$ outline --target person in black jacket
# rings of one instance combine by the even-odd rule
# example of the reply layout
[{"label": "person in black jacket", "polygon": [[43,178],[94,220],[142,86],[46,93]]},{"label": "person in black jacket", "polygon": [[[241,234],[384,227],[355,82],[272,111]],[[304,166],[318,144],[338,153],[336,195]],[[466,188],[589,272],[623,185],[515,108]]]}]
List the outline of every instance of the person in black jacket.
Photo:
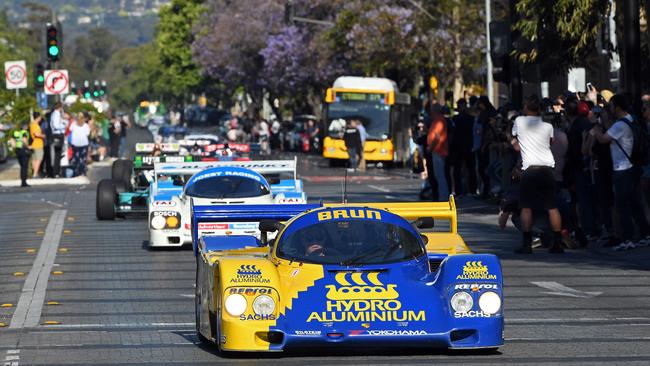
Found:
[{"label": "person in black jacket", "polygon": [[344,134],[343,138],[348,152],[349,158],[349,164],[348,171],[356,171],[359,155],[361,151],[361,140],[360,133],[356,125],[356,121],[352,120],[348,122]]}]

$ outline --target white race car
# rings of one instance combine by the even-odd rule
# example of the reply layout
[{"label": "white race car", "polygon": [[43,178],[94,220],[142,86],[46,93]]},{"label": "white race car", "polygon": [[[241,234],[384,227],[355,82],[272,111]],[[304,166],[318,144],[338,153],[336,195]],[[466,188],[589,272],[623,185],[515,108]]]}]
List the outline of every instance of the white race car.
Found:
[{"label": "white race car", "polygon": [[[192,243],[191,228],[191,204],[209,206],[252,204],[284,204],[307,203],[301,180],[297,179],[297,159],[292,160],[258,161],[199,162],[179,163],[154,163],[154,180],[150,189],[149,207],[150,247],[174,247]],[[258,234],[257,223],[241,222],[226,223],[201,228],[202,232],[218,235],[242,234],[253,235]],[[282,175],[291,174],[290,179],[279,179]],[[276,184],[270,184],[266,178],[277,180]]]}]

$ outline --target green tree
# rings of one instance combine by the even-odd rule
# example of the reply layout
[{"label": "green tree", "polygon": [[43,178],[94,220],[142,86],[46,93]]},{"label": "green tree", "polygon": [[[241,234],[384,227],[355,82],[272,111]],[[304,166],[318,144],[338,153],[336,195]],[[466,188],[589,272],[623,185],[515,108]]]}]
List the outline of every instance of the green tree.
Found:
[{"label": "green tree", "polygon": [[579,64],[592,52],[604,18],[608,11],[609,0],[584,0],[580,1],[570,0],[542,1],[534,0],[517,0],[516,9],[519,19],[515,25],[515,29],[520,30],[523,40],[514,43],[519,45],[515,51],[516,57],[525,64],[540,61],[550,69],[559,70],[565,70],[572,66]]},{"label": "green tree", "polygon": [[64,53],[63,63],[69,70],[74,79],[79,80],[91,80],[100,78],[106,65],[116,52],[123,47],[122,41],[105,28],[91,28],[87,35],[77,37],[74,41],[74,47],[68,52]]},{"label": "green tree", "polygon": [[162,73],[163,67],[158,58],[154,43],[149,43],[136,47],[130,47],[121,49],[115,52],[104,69],[111,90],[110,97],[111,104],[115,109],[131,110],[141,99],[161,99],[168,95],[167,86],[163,79]]},{"label": "green tree", "polygon": [[30,46],[28,33],[18,31],[9,21],[5,12],[0,12],[0,68],[6,61],[25,60],[27,65],[28,81],[28,87],[20,91],[20,96],[16,96],[15,91],[5,89],[4,85],[0,85],[0,121],[16,126],[22,123],[29,121],[29,113],[30,109],[36,109],[36,104],[33,96],[34,92],[33,85],[33,73],[31,68],[36,58],[34,51]]},{"label": "green tree", "polygon": [[203,81],[199,68],[192,58],[192,52],[190,46],[194,40],[193,28],[202,13],[206,11],[204,0],[175,0],[160,9],[159,17],[160,21],[156,29],[156,35],[155,42],[157,55],[163,68],[161,72],[164,82],[168,84],[168,92],[179,101],[187,100],[190,93],[196,92]]}]

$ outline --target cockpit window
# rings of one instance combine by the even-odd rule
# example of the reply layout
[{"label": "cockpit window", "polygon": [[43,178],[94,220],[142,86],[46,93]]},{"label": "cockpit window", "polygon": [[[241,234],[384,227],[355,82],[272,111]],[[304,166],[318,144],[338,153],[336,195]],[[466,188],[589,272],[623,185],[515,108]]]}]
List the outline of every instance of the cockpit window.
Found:
[{"label": "cockpit window", "polygon": [[219,199],[228,198],[241,198],[256,197],[269,194],[270,192],[267,186],[262,182],[249,178],[238,176],[217,176],[196,181],[186,188],[186,194],[191,197]]},{"label": "cockpit window", "polygon": [[334,221],[320,222],[302,228],[280,238],[276,254],[281,258],[297,261],[322,264],[331,264],[354,265],[392,263],[419,257],[425,253],[424,247],[414,234],[400,226],[384,222],[365,220],[338,220]]}]

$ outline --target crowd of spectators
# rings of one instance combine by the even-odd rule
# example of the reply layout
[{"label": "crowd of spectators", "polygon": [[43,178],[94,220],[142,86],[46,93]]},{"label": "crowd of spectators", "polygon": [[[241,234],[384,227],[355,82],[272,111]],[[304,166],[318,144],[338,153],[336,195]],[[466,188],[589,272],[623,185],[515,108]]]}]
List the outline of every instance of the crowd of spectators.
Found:
[{"label": "crowd of spectators", "polygon": [[648,130],[650,126],[650,95],[643,95],[642,105],[635,104],[629,95],[612,93],[606,90],[599,93],[590,84],[588,93],[567,93],[552,99],[533,96],[527,99],[521,111],[506,105],[496,110],[487,97],[473,97],[456,101],[454,114],[447,105],[432,103],[424,108],[427,112],[411,132],[414,144],[414,171],[422,174],[425,181],[421,194],[421,199],[444,200],[449,193],[461,198],[470,195],[500,202],[500,223],[503,227],[509,218],[522,233],[522,247],[517,249],[517,253],[531,253],[533,244],[547,246],[551,252],[562,253],[562,248],[601,245],[618,250],[627,250],[650,244],[650,229],[646,213],[650,211],[650,160],[647,156],[650,148]]},{"label": "crowd of spectators", "polygon": [[57,102],[50,111],[34,112],[29,123],[23,124],[22,128],[14,131],[10,143],[15,152],[20,168],[21,186],[29,187],[27,179],[36,179],[83,176],[87,174],[87,163],[94,161],[100,161],[110,158],[124,157],[124,143],[129,123],[124,117],[113,117],[97,120],[93,113],[85,112],[72,113],[65,110],[62,103]]}]

